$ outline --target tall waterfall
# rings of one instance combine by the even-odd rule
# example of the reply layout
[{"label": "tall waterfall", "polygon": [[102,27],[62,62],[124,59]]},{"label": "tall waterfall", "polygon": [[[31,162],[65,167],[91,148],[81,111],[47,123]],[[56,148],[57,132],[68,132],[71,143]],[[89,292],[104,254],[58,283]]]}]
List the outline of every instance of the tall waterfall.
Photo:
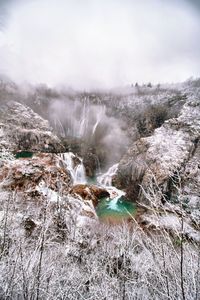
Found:
[{"label": "tall waterfall", "polygon": [[111,167],[109,168],[107,172],[97,178],[98,183],[104,186],[112,186],[112,178],[117,172],[118,168],[118,164],[119,163],[115,164]]},{"label": "tall waterfall", "polygon": [[86,97],[84,100],[82,112],[80,118],[79,126],[78,131],[78,135],[79,137],[83,137],[86,133],[88,129],[89,123],[90,108],[88,99]]},{"label": "tall waterfall", "polygon": [[94,137],[97,132],[97,130],[102,123],[108,122],[106,114],[106,106],[101,104],[94,104],[88,99],[90,98],[86,96],[81,99],[77,99],[58,102],[58,101],[52,104],[51,110],[51,122],[54,127],[59,134],[64,137],[66,136],[70,137],[81,138],[90,138]]},{"label": "tall waterfall", "polygon": [[104,105],[105,106],[100,106],[98,112],[96,116],[96,121],[94,125],[93,124],[92,132],[92,136],[94,136],[96,132],[96,130],[101,121],[101,119],[102,119],[106,112],[106,106]]},{"label": "tall waterfall", "polygon": [[75,165],[74,160],[76,157],[72,152],[69,152],[61,154],[61,157],[65,163],[67,167],[67,168],[71,175],[73,180],[73,184],[84,184],[87,182],[86,178],[85,167],[84,167],[82,159],[78,157],[80,163],[79,163]]}]

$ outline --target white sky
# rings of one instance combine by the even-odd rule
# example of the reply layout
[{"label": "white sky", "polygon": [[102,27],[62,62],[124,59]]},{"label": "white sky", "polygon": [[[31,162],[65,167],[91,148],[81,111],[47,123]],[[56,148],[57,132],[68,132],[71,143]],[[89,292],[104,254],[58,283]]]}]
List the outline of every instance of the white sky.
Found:
[{"label": "white sky", "polygon": [[19,83],[26,81],[32,83],[45,83],[51,86],[65,85],[78,89],[85,89],[118,86],[136,82],[173,82],[182,81],[192,76],[200,76],[200,19],[199,14],[189,2],[177,0],[64,0],[16,0],[11,3],[7,12],[6,22],[0,34],[0,73],[5,74],[13,80]]}]

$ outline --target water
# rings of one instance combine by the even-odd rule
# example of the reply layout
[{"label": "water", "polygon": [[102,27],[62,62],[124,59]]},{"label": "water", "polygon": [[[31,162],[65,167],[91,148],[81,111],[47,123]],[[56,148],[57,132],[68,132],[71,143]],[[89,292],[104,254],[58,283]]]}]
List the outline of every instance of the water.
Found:
[{"label": "water", "polygon": [[[133,218],[136,211],[136,206],[125,198],[125,192],[122,191],[112,186],[112,178],[116,173],[118,169],[118,164],[115,164],[111,167],[110,167],[106,173],[96,178],[99,185],[105,188],[109,193],[111,197],[101,199],[97,207],[96,211],[98,216],[100,220],[107,223],[116,224],[129,219]],[[66,166],[70,173],[73,179],[73,184],[87,184],[87,179],[85,173],[85,169],[83,164],[82,159],[78,158],[81,163],[74,165],[74,159],[77,158],[72,152],[68,152],[60,155],[66,164]]]},{"label": "water", "polygon": [[97,178],[98,183],[106,187],[108,186],[112,186],[112,178],[117,172],[118,168],[118,164],[119,163],[115,164],[111,167],[109,168],[107,172]]},{"label": "water", "polygon": [[106,109],[105,105],[100,107],[96,116],[96,121],[92,129],[92,136],[94,136],[96,132],[97,128],[100,123],[100,122],[105,114]]},{"label": "water", "polygon": [[115,164],[111,167],[110,167],[106,173],[98,177],[97,180],[103,187],[107,189],[107,190],[110,194],[110,198],[108,198],[102,199],[97,207],[97,214],[99,218],[100,219],[104,222],[114,224],[116,224],[126,220],[131,219],[133,218],[135,213],[136,213],[136,206],[126,198],[125,197],[125,192],[122,191],[112,186],[112,178],[116,173],[118,169],[118,164]]},{"label": "water", "polygon": [[55,130],[61,135],[59,136],[65,137],[65,133],[64,126],[63,126],[61,121],[56,117],[54,118],[54,122]]},{"label": "water", "polygon": [[[60,119],[55,113],[53,118],[54,126],[61,136],[65,136],[79,138],[83,139],[86,138],[94,139],[96,136],[97,130],[101,124],[102,120],[105,120],[106,110],[106,105],[96,105],[91,103],[88,97],[84,97],[81,101],[77,99],[76,101],[69,101],[64,104],[66,105],[60,108],[63,108],[59,111]],[[64,109],[67,111],[67,118],[63,118]]]},{"label": "water", "polygon": [[16,159],[23,158],[32,158],[34,154],[33,152],[23,151],[16,153],[15,156]]},{"label": "water", "polygon": [[79,183],[83,184],[87,183],[86,175],[85,172],[85,168],[81,160],[81,163],[77,165],[74,169],[75,176],[74,177],[74,184],[81,184]]},{"label": "water", "polygon": [[90,124],[88,124],[90,112],[90,108],[89,103],[87,100],[87,98],[85,99],[84,100],[83,108],[82,112],[79,125],[78,131],[78,135],[79,137],[83,137],[86,133],[88,130],[88,125]]},{"label": "water", "polygon": [[125,198],[125,193],[111,186],[108,190],[113,198],[106,198],[102,199],[97,207],[96,211],[99,218],[101,220],[106,223],[115,224],[117,224],[130,219],[134,218],[134,216],[136,212],[136,206]]},{"label": "water", "polygon": [[76,157],[72,152],[69,152],[61,154],[61,157],[64,161],[66,165],[68,170],[70,173],[73,180],[73,184],[83,184],[87,183],[86,173],[85,172],[85,168],[83,164],[83,162],[81,158],[77,157],[79,159],[80,163],[76,164],[75,166],[74,161],[74,160]]}]

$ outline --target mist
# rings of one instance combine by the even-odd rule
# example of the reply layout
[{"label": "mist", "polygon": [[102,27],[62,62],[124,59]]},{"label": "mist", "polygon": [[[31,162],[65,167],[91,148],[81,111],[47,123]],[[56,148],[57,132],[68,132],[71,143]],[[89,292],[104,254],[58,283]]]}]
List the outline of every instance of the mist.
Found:
[{"label": "mist", "polygon": [[127,149],[130,141],[125,130],[126,124],[122,121],[113,116],[110,116],[105,105],[97,105],[91,104],[87,98],[80,100],[72,100],[65,98],[63,99],[56,99],[51,102],[48,111],[48,117],[53,127],[59,135],[65,138],[75,138],[79,140],[79,144],[83,144],[82,155],[90,149],[90,151],[94,151],[99,159],[104,162],[105,167],[110,166],[114,163],[118,162]]},{"label": "mist", "polygon": [[0,16],[2,25],[0,32],[0,72],[19,84],[26,82],[33,84],[45,83],[51,87],[71,87],[77,90],[88,90],[96,88],[109,88],[126,85],[136,82],[150,82],[154,83],[163,82],[175,82],[182,81],[192,76],[200,76],[200,45],[199,41],[200,31],[200,20],[197,2],[193,1],[129,0],[122,1],[116,0],[105,1],[89,0],[82,1],[78,0],[38,0],[32,1],[14,0],[2,2]]}]

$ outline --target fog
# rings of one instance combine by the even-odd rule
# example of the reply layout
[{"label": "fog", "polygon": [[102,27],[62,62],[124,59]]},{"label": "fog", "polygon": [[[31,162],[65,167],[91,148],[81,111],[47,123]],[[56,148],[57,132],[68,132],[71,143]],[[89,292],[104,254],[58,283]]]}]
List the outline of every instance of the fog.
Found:
[{"label": "fog", "polygon": [[101,105],[92,105],[86,97],[83,101],[76,100],[65,99],[64,99],[57,99],[52,102],[48,110],[50,123],[59,134],[61,136],[70,138],[70,137],[79,139],[84,141],[84,151],[88,152],[88,149],[95,149],[95,152],[101,161],[104,160],[104,165],[109,166],[119,161],[121,157],[125,152],[130,142],[124,129],[126,124],[121,120],[109,115],[105,106]]},{"label": "fog", "polygon": [[170,0],[166,1],[156,0],[98,0],[31,0],[27,1],[19,0],[1,1],[0,10],[1,25],[0,38],[0,72],[18,83],[28,82],[32,84],[45,83],[52,87],[71,87],[75,89],[82,89],[107,88],[126,85],[136,82],[175,82],[182,81],[192,76],[200,76],[200,22],[198,1]]}]

